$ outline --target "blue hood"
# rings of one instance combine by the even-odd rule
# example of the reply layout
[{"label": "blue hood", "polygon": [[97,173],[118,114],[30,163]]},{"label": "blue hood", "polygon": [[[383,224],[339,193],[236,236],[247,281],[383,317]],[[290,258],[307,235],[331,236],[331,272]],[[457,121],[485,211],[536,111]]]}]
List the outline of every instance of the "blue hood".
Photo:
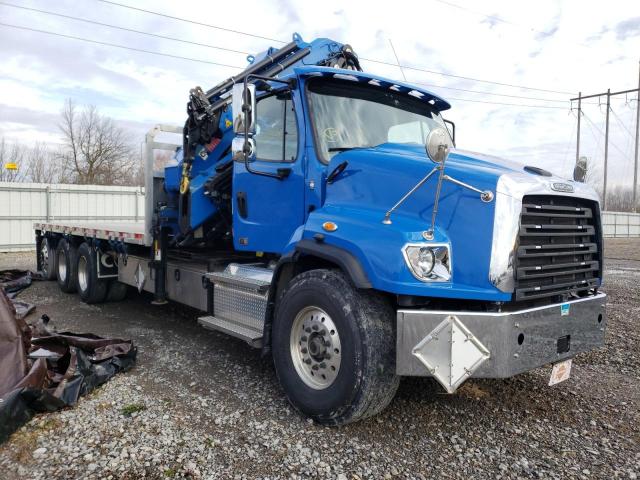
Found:
[{"label": "blue hood", "polygon": [[[429,160],[423,146],[387,143],[376,147],[349,150],[334,156],[328,168],[330,172],[339,164],[345,161],[349,163],[344,173],[331,185],[327,186],[325,204],[379,209],[384,213],[422,178],[434,168],[435,164]],[[524,174],[523,166],[503,160],[452,149],[445,166],[445,173],[482,190],[495,191],[497,180],[502,174],[516,171]],[[395,215],[412,217],[418,220],[430,222],[431,208],[434,199],[437,177],[435,174],[399,208]],[[460,195],[478,200],[478,194],[462,188],[449,182],[444,182],[442,189],[441,200]]]},{"label": "blue hood", "polygon": [[[334,156],[327,170],[331,171],[342,162],[348,162],[347,168],[332,184],[326,185],[324,206],[310,213],[303,236],[310,239],[315,233],[324,233],[328,241],[355,254],[368,274],[375,288],[399,294],[494,300],[508,300],[511,296],[497,290],[489,281],[489,267],[492,244],[495,202],[486,203],[481,201],[479,194],[449,182],[443,182],[433,244],[441,243],[450,245],[453,274],[450,282],[426,283],[416,280],[409,271],[402,255],[402,248],[408,243],[426,243],[423,234],[430,226],[438,175],[433,176],[400,206],[391,216],[392,225],[382,224],[385,213],[435,166],[427,157],[423,146],[392,144],[388,143],[372,148],[348,150]],[[495,192],[498,179],[505,173],[512,172],[525,173],[522,166],[497,159],[453,150],[446,161],[445,173],[479,189]],[[327,235],[321,227],[324,221],[334,221],[339,227],[337,231]]]}]

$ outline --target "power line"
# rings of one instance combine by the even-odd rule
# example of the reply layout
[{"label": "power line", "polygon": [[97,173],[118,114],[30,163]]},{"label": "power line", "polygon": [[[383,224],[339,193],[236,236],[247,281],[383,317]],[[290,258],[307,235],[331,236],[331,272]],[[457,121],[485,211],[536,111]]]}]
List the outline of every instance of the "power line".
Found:
[{"label": "power line", "polygon": [[[243,67],[205,60],[187,57],[133,47],[117,44],[90,39],[83,37],[68,35],[55,32],[27,27],[8,24],[0,22],[0,26],[50,35],[70,39],[106,46],[114,47],[123,49],[155,55],[184,60],[237,69],[242,71]],[[565,109],[565,107],[542,105],[530,105],[501,102],[495,102],[471,99],[449,97],[450,100],[506,106],[510,106],[528,108]]]},{"label": "power line", "polygon": [[439,88],[458,91],[480,94],[513,98],[542,101],[548,102],[565,103],[569,100],[550,99],[546,98],[523,96],[497,93],[491,92],[466,89],[455,87],[444,86],[424,83],[413,81],[408,82],[413,83],[419,85],[432,88]]},{"label": "power line", "polygon": [[448,1],[442,0],[432,0],[434,1],[448,6],[475,14],[483,17],[488,19],[518,27],[523,27],[535,32],[545,35],[549,35],[549,32],[541,31],[529,26],[517,24],[517,23],[510,21],[496,15],[490,15],[474,10],[470,9],[454,3]]},{"label": "power line", "polygon": [[[153,55],[158,55],[163,57],[176,58],[181,60],[185,60],[223,67],[233,68],[241,71],[243,68],[236,65],[231,65],[224,63],[213,62],[196,58],[185,57],[162,52],[156,52],[152,50],[146,50],[141,48],[131,47],[114,43],[104,42],[92,39],[43,30],[0,22],[0,26],[6,27],[60,37],[104,46],[120,48],[137,52],[147,53]],[[526,108],[548,108],[564,110],[564,107],[559,107],[548,105],[526,105],[515,103],[492,102],[481,100],[476,100],[469,98],[456,98],[450,97],[450,100],[455,100],[463,102],[483,103],[493,105],[499,105]]]},{"label": "power line", "polygon": [[[522,89],[567,95],[573,94],[573,92],[561,91],[532,87],[514,84],[500,82],[470,77],[435,71],[424,68],[407,65],[399,65],[394,63],[362,57],[360,57],[360,60],[396,67],[400,66],[405,69],[455,78],[471,81],[482,83],[494,84],[496,85]],[[104,0],[97,0],[102,1]]]},{"label": "power line", "polygon": [[209,64],[212,65],[237,69],[243,69],[244,67],[215,62],[176,55],[137,48],[123,45],[100,41],[69,35],[27,27],[8,24],[0,22],[0,26],[29,31],[55,36],[96,44],[113,47],[134,51],[155,55],[191,61]]},{"label": "power line", "polygon": [[618,116],[612,108],[610,111],[616,119],[618,123],[629,135],[626,142],[626,153],[624,157],[625,164],[625,168],[629,168],[629,166],[632,166],[632,160],[631,151],[632,141],[636,142],[635,141],[634,137],[631,133],[626,127]]},{"label": "power line", "polygon": [[[606,135],[605,134],[583,111],[582,113],[585,119],[587,119],[602,135]],[[628,154],[622,151],[623,150],[619,147],[609,139],[608,140],[609,144],[610,144],[618,150],[618,152],[622,154],[623,158],[626,158]]]},{"label": "power line", "polygon": [[[198,46],[247,55],[251,54],[249,52],[222,47],[159,34],[129,28],[87,19],[46,10],[17,5],[8,2],[0,1],[0,5],[11,7],[72,20],[119,30],[153,37]],[[438,88],[500,97],[515,98],[548,102],[565,103],[566,100],[553,99],[525,96],[498,93],[453,87],[415,82],[411,82],[416,84],[432,88]]]},{"label": "power line", "polygon": [[[595,153],[598,154],[601,149],[600,145],[601,139],[601,137],[596,135],[593,129],[590,124],[586,124],[589,129],[590,132],[592,137],[596,143]],[[583,111],[581,113],[582,115],[586,117],[586,116]],[[590,119],[589,120],[590,123],[593,124]],[[602,133],[600,129],[598,130]]]},{"label": "power line", "polygon": [[610,109],[611,112],[614,116],[622,128],[629,134],[630,138],[634,139],[634,136],[627,128],[619,117],[615,112],[613,109]]},{"label": "power line", "polygon": [[[531,87],[470,77],[435,71],[423,68],[407,65],[400,65],[385,61],[360,57],[361,60],[367,61],[380,64],[433,74],[466,80],[483,83],[486,83],[515,88],[561,94],[574,94],[574,92],[561,91]],[[140,8],[110,0],[96,0],[103,3],[134,10],[179,21],[230,32],[251,37],[275,42],[285,44],[285,41],[260,35],[253,34],[237,30],[230,29],[185,18]]]},{"label": "power line", "polygon": [[569,107],[552,106],[548,105],[534,105],[518,104],[499,102],[487,101],[471,99],[448,97],[448,100],[466,101],[469,102],[489,104],[495,105],[510,106],[515,106],[527,108],[539,108],[552,109],[567,110]]},{"label": "power line", "polygon": [[[489,15],[482,12],[467,8],[455,3],[443,0],[433,0],[433,1],[458,9],[498,22],[513,26],[514,27],[524,28],[543,36],[548,37],[554,34],[557,29],[558,28],[547,31],[540,30],[528,25],[517,23],[496,15]],[[574,44],[588,48],[592,48],[592,46],[584,42],[577,42]]]},{"label": "power line", "polygon": [[130,5],[124,4],[109,0],[96,0],[100,2],[138,11],[175,20],[207,27],[251,37],[282,43],[288,43],[281,40],[249,33],[205,23],[193,20],[183,18],[167,14],[157,12],[136,7]]},{"label": "power line", "polygon": [[[573,143],[574,133],[576,131],[577,125],[577,116],[575,116],[575,121],[572,126],[572,129],[570,135],[570,141],[566,144],[564,157],[563,158],[562,167],[562,171],[564,171],[566,164],[567,158],[570,148]],[[574,112],[570,111],[570,115]]]},{"label": "power line", "polygon": [[187,40],[153,33],[100,22],[50,11],[13,4],[2,1],[0,1],[0,5],[26,10],[73,20],[82,22],[134,33],[178,42],[215,49],[235,53],[247,55],[250,53],[248,52],[221,47]]}]

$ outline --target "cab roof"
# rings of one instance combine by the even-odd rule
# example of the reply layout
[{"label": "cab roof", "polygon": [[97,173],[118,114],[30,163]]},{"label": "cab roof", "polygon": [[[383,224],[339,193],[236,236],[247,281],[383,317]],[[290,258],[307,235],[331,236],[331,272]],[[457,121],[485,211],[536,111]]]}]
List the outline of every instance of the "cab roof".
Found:
[{"label": "cab roof", "polygon": [[387,89],[407,94],[412,96],[429,104],[438,111],[443,111],[452,107],[448,102],[431,92],[418,86],[403,82],[393,81],[383,77],[369,73],[355,71],[328,67],[312,66],[306,66],[304,67],[295,67],[294,71],[296,75],[307,77],[332,77],[338,79],[364,83],[383,89]]}]

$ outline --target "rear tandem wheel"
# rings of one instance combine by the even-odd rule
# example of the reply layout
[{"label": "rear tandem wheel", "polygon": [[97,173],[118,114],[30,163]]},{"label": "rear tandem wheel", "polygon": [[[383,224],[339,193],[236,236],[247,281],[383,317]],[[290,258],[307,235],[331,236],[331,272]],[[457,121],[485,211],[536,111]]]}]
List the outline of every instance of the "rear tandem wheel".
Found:
[{"label": "rear tandem wheel", "polygon": [[77,248],[70,242],[66,239],[63,238],[59,240],[56,250],[57,282],[61,290],[66,293],[74,293],[77,289],[77,276],[76,272],[77,264]]},{"label": "rear tandem wheel", "polygon": [[107,295],[108,282],[103,279],[99,279],[96,262],[98,253],[93,250],[86,242],[80,245],[77,254],[77,286],[79,295],[84,302],[90,304],[103,302]]}]

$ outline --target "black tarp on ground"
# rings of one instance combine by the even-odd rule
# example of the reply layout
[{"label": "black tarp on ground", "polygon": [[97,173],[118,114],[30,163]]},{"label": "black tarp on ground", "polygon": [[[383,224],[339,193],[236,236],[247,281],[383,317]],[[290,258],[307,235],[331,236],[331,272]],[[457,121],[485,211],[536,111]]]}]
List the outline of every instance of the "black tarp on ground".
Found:
[{"label": "black tarp on ground", "polygon": [[26,270],[9,269],[11,270],[0,271],[0,286],[11,300],[16,311],[16,315],[21,319],[24,318],[35,309],[35,305],[20,301],[15,299],[19,292],[31,285],[33,280],[42,280],[42,275]]},{"label": "black tarp on ground", "polygon": [[92,334],[54,333],[46,326],[47,316],[35,326],[28,325],[23,318],[16,315],[16,311],[4,288],[16,293],[31,284],[31,275],[19,275],[19,271],[0,272],[0,325],[0,443],[4,441],[17,429],[38,412],[52,411],[75,404],[80,396],[86,394],[119,372],[129,370],[135,364],[136,350],[131,340],[103,338]]}]

